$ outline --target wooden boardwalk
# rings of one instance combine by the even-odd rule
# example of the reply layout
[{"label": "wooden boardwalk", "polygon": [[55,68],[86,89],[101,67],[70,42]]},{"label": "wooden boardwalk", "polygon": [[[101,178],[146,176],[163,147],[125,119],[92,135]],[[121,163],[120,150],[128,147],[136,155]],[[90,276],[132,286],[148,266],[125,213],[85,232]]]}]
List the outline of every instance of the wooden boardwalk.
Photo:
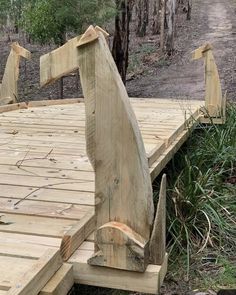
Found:
[{"label": "wooden boardwalk", "polygon": [[[52,105],[32,107],[42,102],[29,104],[26,109],[18,109],[0,114],[0,214],[0,294],[8,294],[7,290],[19,282],[19,278],[26,273],[32,274],[36,264],[49,248],[52,252],[48,259],[59,260],[58,252],[63,238],[66,234],[74,229],[80,233],[79,237],[81,246],[70,258],[69,263],[74,265],[74,272],[69,265],[64,265],[61,272],[68,277],[68,285],[61,285],[67,292],[74,281],[82,283],[114,287],[115,281],[103,281],[94,275],[99,267],[92,267],[87,265],[87,259],[92,255],[94,250],[93,235],[89,235],[95,230],[94,213],[94,173],[86,154],[85,137],[85,116],[84,103],[77,100],[67,100],[68,104],[60,105]],[[158,99],[131,99],[143,138],[149,162],[150,172],[153,179],[157,176],[182,143],[191,125],[198,122],[201,116],[200,110],[203,101],[183,101]],[[63,263],[57,262],[54,271]],[[118,282],[115,287],[122,288]],[[120,275],[121,271],[112,270]],[[23,103],[20,107],[27,107]],[[41,294],[46,294],[43,290]]]},{"label": "wooden boardwalk", "polygon": [[[188,137],[191,131],[199,122],[208,123],[212,121],[219,123],[224,122],[225,102],[222,96],[218,73],[210,44],[195,50],[193,59],[205,57],[206,96],[204,101],[194,100],[155,99],[129,98],[116,67],[105,39],[107,35],[101,28],[91,26],[82,36],[74,38],[58,49],[41,57],[40,74],[41,86],[46,85],[79,68],[84,99],[78,99],[32,102],[0,106],[0,295],[66,295],[75,283],[157,294],[164,279],[167,270],[166,237],[166,176],[162,176],[157,209],[154,217],[152,182],[158,175]],[[0,94],[0,104],[14,101],[17,78],[13,81],[11,77],[18,69],[9,66],[15,59],[19,65],[19,52],[24,58],[30,55],[16,44],[11,53],[1,88],[6,90]]]}]

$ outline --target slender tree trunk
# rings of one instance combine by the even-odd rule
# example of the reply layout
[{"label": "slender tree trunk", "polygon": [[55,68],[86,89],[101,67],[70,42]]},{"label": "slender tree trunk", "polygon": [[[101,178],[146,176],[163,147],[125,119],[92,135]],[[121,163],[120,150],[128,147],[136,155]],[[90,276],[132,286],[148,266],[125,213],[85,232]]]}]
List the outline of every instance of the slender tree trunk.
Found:
[{"label": "slender tree trunk", "polygon": [[166,14],[167,18],[168,31],[167,34],[167,42],[166,46],[167,52],[170,56],[171,55],[174,49],[174,41],[175,25],[176,7],[176,0],[167,0],[166,6],[167,12]]},{"label": "slender tree trunk", "polygon": [[136,9],[136,35],[140,37],[142,37],[146,35],[146,30],[148,25],[149,17],[149,0],[137,0],[137,3],[135,7]]},{"label": "slender tree trunk", "polygon": [[64,84],[63,86],[64,82],[63,84],[63,78],[62,76],[59,80],[59,98],[62,99],[64,98]]},{"label": "slender tree trunk", "polygon": [[161,5],[160,22],[160,50],[162,54],[164,52],[165,42],[165,22],[166,6],[166,0],[161,0]]},{"label": "slender tree trunk", "polygon": [[[59,98],[62,99],[64,98],[64,80],[63,82],[64,77],[61,77],[59,80]],[[61,46],[65,44],[66,40],[66,34],[64,31],[62,34],[61,32],[59,45]]]},{"label": "slender tree trunk", "polygon": [[192,4],[192,0],[188,0],[187,7],[187,20],[191,20],[191,16]]},{"label": "slender tree trunk", "polygon": [[152,15],[153,13],[152,28],[152,34],[156,34],[160,33],[161,23],[161,12],[160,14],[161,8],[161,1],[163,0],[154,0],[153,5],[153,11]]},{"label": "slender tree trunk", "polygon": [[112,54],[117,66],[119,72],[124,83],[126,82],[126,75],[128,66],[129,48],[130,23],[132,10],[133,6],[133,1],[131,0],[116,0],[117,14],[115,18],[115,30],[114,37],[113,41]]}]

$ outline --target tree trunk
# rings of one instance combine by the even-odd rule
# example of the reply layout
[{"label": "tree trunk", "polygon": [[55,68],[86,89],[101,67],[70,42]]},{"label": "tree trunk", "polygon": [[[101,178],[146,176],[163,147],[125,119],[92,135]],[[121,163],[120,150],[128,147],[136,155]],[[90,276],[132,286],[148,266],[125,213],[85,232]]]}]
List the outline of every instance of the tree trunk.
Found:
[{"label": "tree trunk", "polygon": [[164,52],[165,42],[165,22],[166,6],[166,0],[162,0],[160,1],[161,3],[160,23],[160,50],[162,54]]},{"label": "tree trunk", "polygon": [[192,0],[188,0],[187,7],[187,20],[191,20],[191,14],[192,4]]},{"label": "tree trunk", "polygon": [[136,34],[137,36],[142,37],[146,35],[146,30],[148,25],[149,17],[149,0],[137,0],[136,9]]},{"label": "tree trunk", "polygon": [[167,0],[166,5],[166,14],[168,30],[167,35],[167,42],[166,47],[168,55],[170,55],[173,53],[174,47],[174,41],[175,25],[176,7],[176,0]]},{"label": "tree trunk", "polygon": [[[64,98],[64,85],[63,81],[64,77],[61,77],[59,80],[59,98],[62,99]],[[63,46],[66,42],[66,34],[67,33],[63,32],[59,35],[59,46]]]},{"label": "tree trunk", "polygon": [[131,0],[116,0],[117,14],[115,18],[115,30],[114,37],[113,41],[112,54],[117,66],[119,72],[124,83],[125,85],[126,79],[126,75],[128,66],[129,48],[129,40],[130,28],[129,30],[130,24],[131,16],[133,5],[133,1]]},{"label": "tree trunk", "polygon": [[64,98],[64,89],[63,82],[63,78],[62,76],[59,80],[59,98],[62,99]]},{"label": "tree trunk", "polygon": [[153,11],[152,15],[153,13],[152,28],[152,34],[156,34],[160,33],[161,23],[161,12],[160,14],[161,8],[161,0],[154,0],[153,5]]}]

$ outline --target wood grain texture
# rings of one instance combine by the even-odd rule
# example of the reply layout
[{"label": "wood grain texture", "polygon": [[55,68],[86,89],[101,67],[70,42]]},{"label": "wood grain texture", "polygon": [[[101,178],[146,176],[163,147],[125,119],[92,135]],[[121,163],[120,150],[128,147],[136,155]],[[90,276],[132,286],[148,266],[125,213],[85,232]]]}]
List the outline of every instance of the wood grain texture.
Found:
[{"label": "wood grain texture", "polygon": [[167,267],[168,257],[166,253],[163,265],[149,265],[144,273],[136,272],[129,272],[122,270],[116,269],[112,269],[105,267],[95,266],[91,266],[87,264],[87,260],[92,256],[93,250],[86,247],[83,243],[81,246],[74,254],[69,260],[69,263],[73,264],[74,270],[74,275],[75,283],[87,285],[91,285],[100,287],[113,288],[123,290],[127,290],[135,292],[140,292],[150,294],[159,294],[159,290],[162,284],[167,271]]},{"label": "wood grain texture", "polygon": [[[94,215],[86,220],[86,213],[96,205],[99,211],[103,205],[107,214],[101,215],[98,231],[103,228],[101,236],[97,235],[97,242],[107,243],[107,251],[110,265],[117,259],[114,264],[126,269],[139,270],[144,266],[134,266],[129,250],[131,244],[136,257],[145,257],[146,242],[149,238],[150,232],[144,237],[131,226],[118,220],[120,215],[127,222],[128,210],[132,210],[132,219],[136,218],[140,224],[140,215],[148,211],[148,200],[141,201],[142,197],[150,194],[150,175],[155,178],[190,134],[187,129],[203,119],[198,113],[204,102],[190,100],[186,101],[162,99],[129,99],[120,79],[104,38],[104,33],[96,29],[98,39],[79,46],[75,41],[76,53],[79,57],[77,64],[82,72],[87,72],[87,77],[82,77],[82,83],[85,94],[85,103],[79,99],[60,101],[46,101],[0,106],[0,179],[0,215],[3,222],[0,226],[0,263],[4,270],[0,277],[0,287],[2,279],[11,283],[4,283],[5,290],[9,289],[14,281],[29,270],[43,254],[45,249],[51,247],[60,250],[61,239],[66,237],[64,251],[73,265],[76,282],[151,293],[157,292],[166,272],[167,262],[166,255],[162,265],[149,265],[144,273],[122,271],[117,269],[104,268],[88,265],[87,261],[94,252],[94,234],[90,235],[85,243],[77,248],[90,232],[95,228]],[[65,271],[60,270],[51,278],[51,287],[43,292],[62,295],[71,285],[71,270]],[[61,69],[57,68],[52,77],[50,73],[45,74],[49,84],[61,76]],[[117,222],[126,228],[123,232],[114,227],[105,226],[105,220]],[[108,243],[114,235],[116,244],[123,244],[120,249]],[[99,189],[94,197],[95,181]],[[87,152],[93,167],[89,162],[86,152],[86,139],[87,135]],[[146,223],[149,229],[151,223],[146,216]],[[94,168],[101,176],[95,178]],[[12,204],[20,201],[19,205],[16,209]],[[53,280],[57,273],[62,273],[57,279]],[[137,178],[143,180],[138,183]],[[192,121],[193,114],[195,122]]]},{"label": "wood grain texture", "polygon": [[78,59],[77,48],[76,46],[80,38],[80,35],[70,40],[61,47],[55,50],[40,57],[40,83],[42,87],[53,82],[65,75],[70,73],[78,69]]},{"label": "wood grain texture", "polygon": [[126,225],[118,222],[109,222],[99,228],[96,232],[96,245],[100,249],[99,252],[94,254],[88,261],[89,264],[102,266],[113,267],[118,269],[122,269],[132,271],[143,272],[145,271],[149,261],[148,258],[149,257],[148,250],[148,244],[146,240]]},{"label": "wood grain texture", "polygon": [[49,280],[62,265],[62,260],[60,256],[60,252],[57,250],[53,250],[51,249],[46,251],[44,255],[36,262],[33,264],[32,268],[27,271],[17,278],[13,285],[8,292],[8,295],[37,295]]},{"label": "wood grain texture", "polygon": [[62,239],[60,249],[61,255],[64,261],[67,261],[78,247],[83,243],[90,234],[94,231],[95,227],[95,216],[94,211],[92,208],[83,218],[83,219],[73,226],[70,230],[65,233]]},{"label": "wood grain texture", "polygon": [[73,266],[69,264],[64,263],[61,267],[49,281],[40,292],[39,295],[67,295],[73,286],[74,285]]},{"label": "wood grain texture", "polygon": [[113,221],[121,222],[129,227],[148,241],[150,236],[150,230],[153,219],[153,206],[151,181],[148,167],[148,163],[142,138],[135,115],[130,104],[128,96],[104,37],[102,33],[98,33],[99,37],[96,42],[91,42],[79,48],[80,73],[85,100],[85,104],[89,105],[89,109],[87,117],[87,127],[86,138],[89,146],[93,146],[93,150],[88,150],[89,158],[92,159],[95,170],[95,185],[97,229],[108,222]]},{"label": "wood grain texture", "polygon": [[163,263],[166,252],[166,176],[165,173],[162,177],[159,195],[159,200],[157,206],[156,214],[155,218],[152,232],[149,244],[149,261],[151,264],[160,265]]},{"label": "wood grain texture", "polygon": [[225,109],[225,101],[224,103],[225,98],[223,98],[222,93],[221,84],[219,76],[218,70],[213,53],[213,49],[211,44],[205,44],[197,49],[193,52],[192,57],[194,59],[204,58],[205,66],[205,101],[206,113],[206,117],[209,116],[215,118],[220,117],[224,117]]}]

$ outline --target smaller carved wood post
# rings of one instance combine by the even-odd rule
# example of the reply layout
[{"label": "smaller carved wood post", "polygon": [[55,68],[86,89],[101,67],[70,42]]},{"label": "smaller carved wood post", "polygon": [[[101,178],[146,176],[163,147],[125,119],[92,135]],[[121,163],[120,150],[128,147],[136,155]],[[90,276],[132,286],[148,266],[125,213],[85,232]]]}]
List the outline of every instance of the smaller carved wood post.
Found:
[{"label": "smaller carved wood post", "polygon": [[18,90],[17,83],[19,76],[19,70],[20,58],[23,57],[27,59],[31,59],[31,54],[29,51],[22,47],[16,42],[14,42],[11,46],[11,50],[6,64],[5,71],[3,76],[2,83],[0,86],[0,105],[2,105],[16,102],[18,97]]},{"label": "smaller carved wood post", "polygon": [[200,58],[204,58],[205,64],[205,88],[206,86],[205,95],[205,106],[207,111],[207,115],[214,118],[218,117],[222,117],[225,111],[225,106],[224,99],[222,95],[222,91],[221,86],[218,70],[213,54],[212,46],[209,44],[203,45],[205,46],[200,47],[193,52],[192,58],[195,60]]}]

